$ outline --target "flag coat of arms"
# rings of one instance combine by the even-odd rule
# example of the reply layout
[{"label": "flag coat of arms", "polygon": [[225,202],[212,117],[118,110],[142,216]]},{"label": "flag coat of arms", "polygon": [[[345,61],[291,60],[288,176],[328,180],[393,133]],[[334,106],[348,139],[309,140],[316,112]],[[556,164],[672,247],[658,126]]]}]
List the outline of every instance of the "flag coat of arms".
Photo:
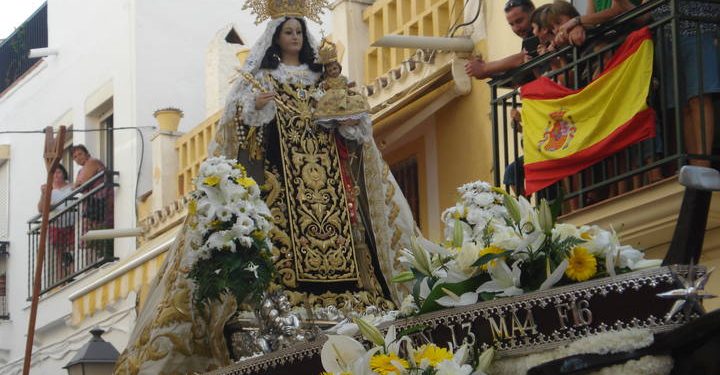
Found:
[{"label": "flag coat of arms", "polygon": [[529,195],[566,177],[572,175],[633,144],[655,136],[655,112],[646,104],[652,75],[653,47],[650,30],[646,27],[630,34],[615,53],[601,74],[585,87],[574,91],[555,82],[544,76],[521,87],[525,173],[525,192]]}]

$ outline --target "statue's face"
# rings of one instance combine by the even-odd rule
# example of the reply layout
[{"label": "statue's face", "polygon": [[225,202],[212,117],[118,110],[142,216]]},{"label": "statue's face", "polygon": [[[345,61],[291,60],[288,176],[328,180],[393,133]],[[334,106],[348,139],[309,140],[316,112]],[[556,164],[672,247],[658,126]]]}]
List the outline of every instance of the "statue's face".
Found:
[{"label": "statue's face", "polygon": [[302,24],[296,19],[292,18],[283,23],[277,42],[280,48],[283,53],[298,54],[302,48],[303,42],[303,37]]},{"label": "statue's face", "polygon": [[327,65],[326,72],[328,77],[337,77],[340,75],[341,71],[341,67],[339,63],[335,62],[334,62]]}]

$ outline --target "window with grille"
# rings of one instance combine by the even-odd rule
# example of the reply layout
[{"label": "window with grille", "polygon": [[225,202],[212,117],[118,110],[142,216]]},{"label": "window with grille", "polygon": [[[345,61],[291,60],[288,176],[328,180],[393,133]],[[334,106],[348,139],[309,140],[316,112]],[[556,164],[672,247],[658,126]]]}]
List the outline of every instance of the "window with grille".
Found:
[{"label": "window with grille", "polygon": [[420,206],[418,170],[418,163],[416,157],[414,156],[398,162],[391,165],[390,168],[411,209],[415,222],[420,225],[419,215],[420,213]]}]

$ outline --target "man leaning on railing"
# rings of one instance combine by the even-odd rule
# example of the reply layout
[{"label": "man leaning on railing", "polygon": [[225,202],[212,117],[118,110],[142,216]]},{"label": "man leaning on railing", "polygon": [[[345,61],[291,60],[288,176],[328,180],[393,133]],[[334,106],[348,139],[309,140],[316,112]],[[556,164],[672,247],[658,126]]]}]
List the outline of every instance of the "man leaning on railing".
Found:
[{"label": "man leaning on railing", "polygon": [[[496,61],[486,62],[480,57],[476,56],[471,59],[466,63],[465,68],[466,74],[479,79],[483,79],[509,71],[522,65],[524,61],[524,52],[520,52]],[[535,6],[531,0],[508,0],[505,5],[504,9],[507,21],[516,35],[525,40],[533,37],[530,22],[530,15],[535,8]],[[525,41],[523,44],[525,50]]]},{"label": "man leaning on railing", "polygon": [[[112,184],[107,184],[107,179],[103,178],[85,187],[83,194],[90,195],[83,199],[84,203],[82,209],[83,224],[82,233],[95,229],[113,228],[113,214],[114,194]],[[99,159],[92,157],[87,149],[84,145],[75,145],[73,148],[73,158],[75,162],[81,166],[74,183],[76,188],[81,186],[98,174],[106,171],[106,167]],[[87,255],[91,258],[87,260],[92,263],[97,258],[106,256],[102,253],[109,248],[107,244],[99,244],[94,253],[90,251]],[[96,189],[101,185],[107,185],[97,190]]]}]

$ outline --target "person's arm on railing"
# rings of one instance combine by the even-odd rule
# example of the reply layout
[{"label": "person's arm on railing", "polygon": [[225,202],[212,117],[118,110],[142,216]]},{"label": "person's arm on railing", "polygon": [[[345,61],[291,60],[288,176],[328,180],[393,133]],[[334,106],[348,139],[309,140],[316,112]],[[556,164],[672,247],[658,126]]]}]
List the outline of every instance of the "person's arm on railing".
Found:
[{"label": "person's arm on railing", "polygon": [[[567,36],[568,42],[574,45],[578,46],[583,44],[585,40],[585,28],[592,27],[605,23],[622,14],[635,8],[635,5],[629,0],[612,0],[611,7],[600,11],[596,11],[594,1],[587,0],[587,14],[575,17],[561,25],[559,34]],[[637,22],[642,23],[646,22],[649,17],[649,13],[638,18]]]},{"label": "person's arm on railing", "polygon": [[481,57],[476,56],[470,59],[465,65],[465,70],[467,75],[480,79],[490,78],[491,76],[500,74],[519,67],[524,63],[525,56],[525,52],[520,52],[501,59],[489,62],[485,62]]},{"label": "person's arm on railing", "polygon": [[39,213],[42,213],[42,208],[45,194],[47,194],[47,186],[44,184],[42,184],[41,187],[41,193],[40,198],[38,202],[37,207]]}]

